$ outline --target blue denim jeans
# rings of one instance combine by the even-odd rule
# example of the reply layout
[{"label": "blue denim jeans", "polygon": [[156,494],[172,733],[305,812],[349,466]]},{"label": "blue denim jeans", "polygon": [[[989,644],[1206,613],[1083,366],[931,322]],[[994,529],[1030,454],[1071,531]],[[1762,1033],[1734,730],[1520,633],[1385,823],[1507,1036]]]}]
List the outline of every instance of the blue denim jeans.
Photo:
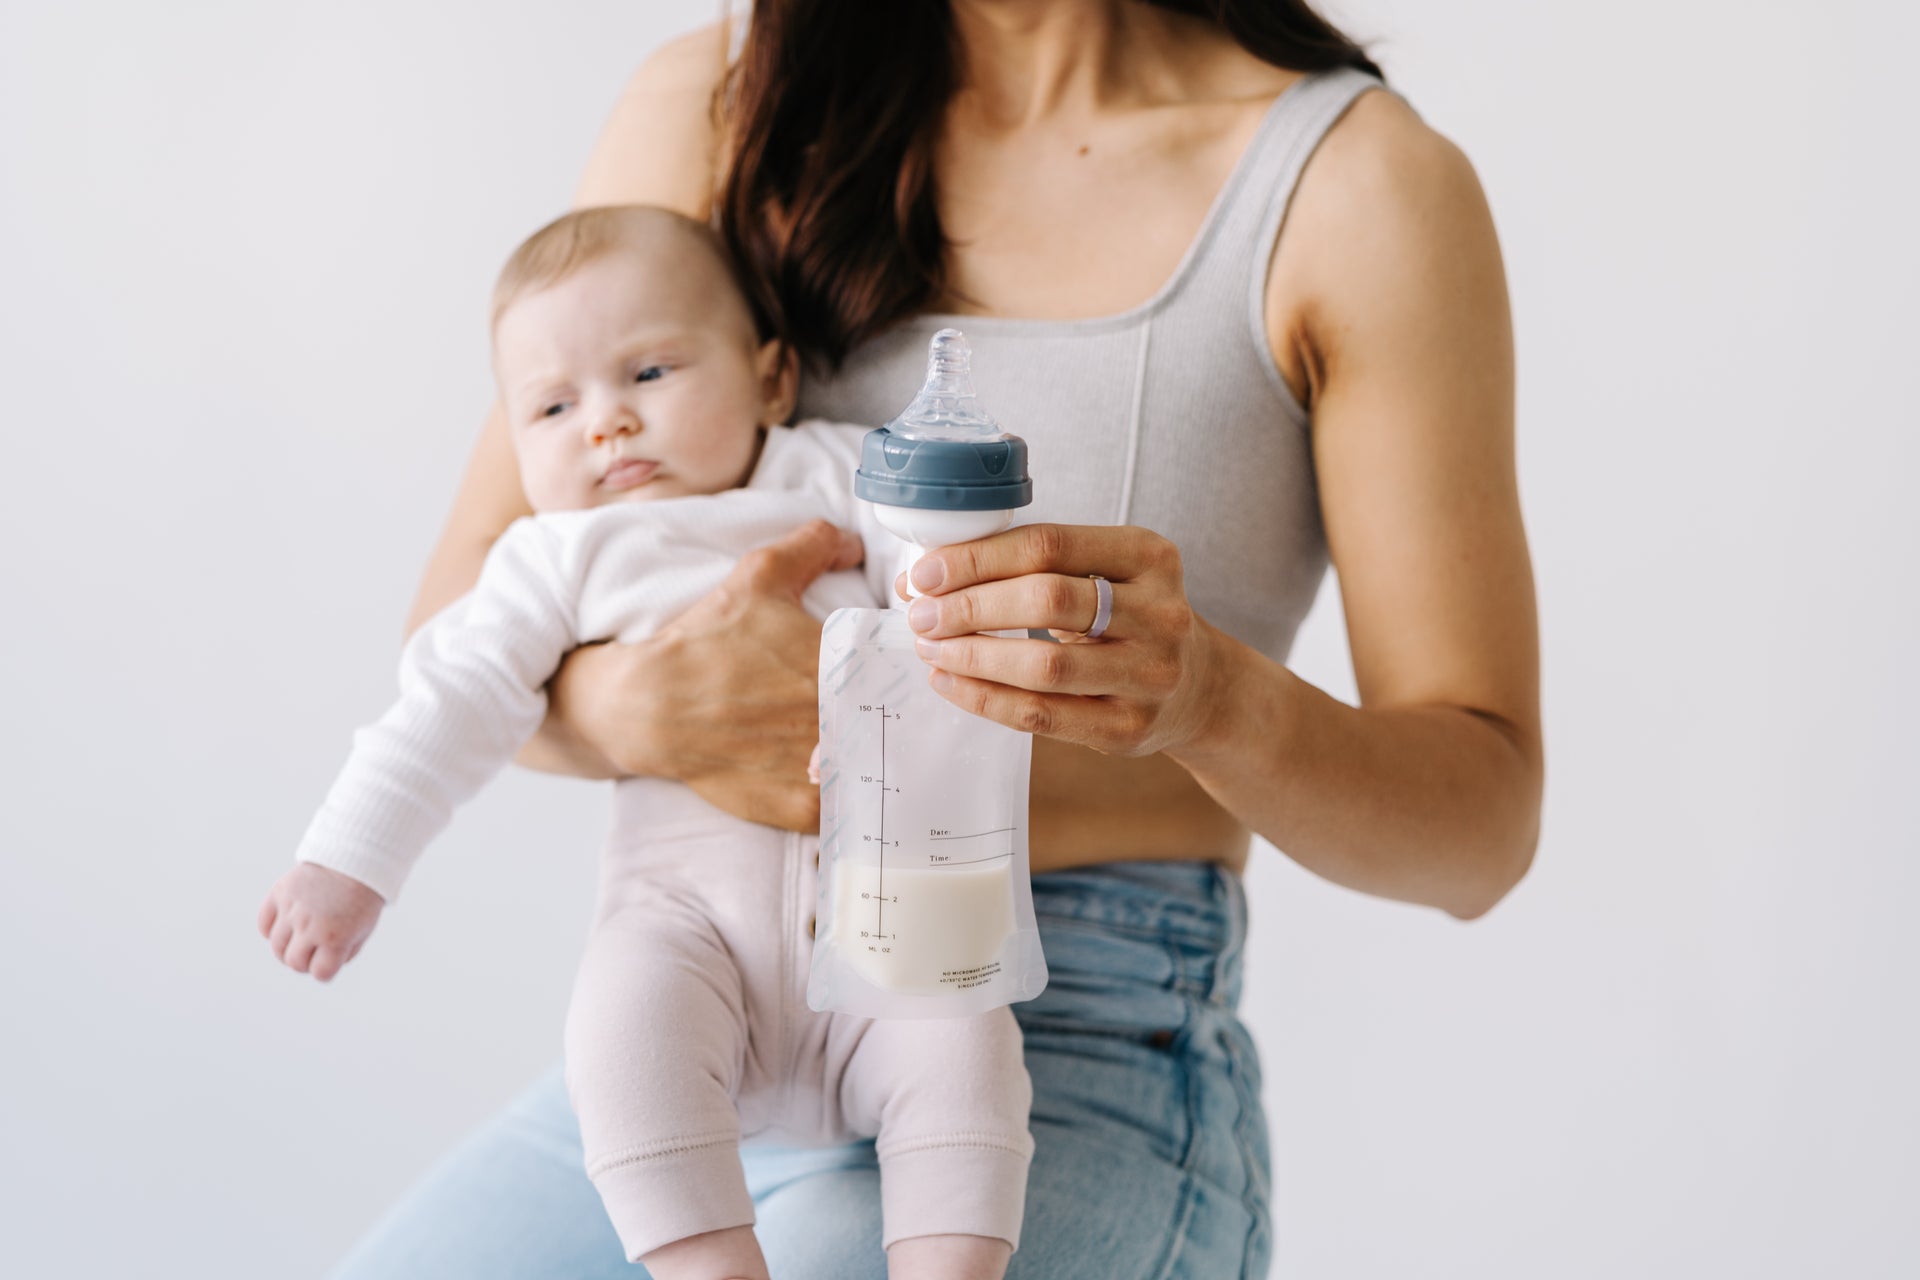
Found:
[{"label": "blue denim jeans", "polygon": [[[1256,1048],[1236,1014],[1246,927],[1245,895],[1237,875],[1209,862],[1113,863],[1035,876],[1031,883],[1051,981],[1041,997],[1015,1007],[1034,1093],[1030,1127],[1035,1141],[1021,1245],[1009,1264],[1008,1280],[1258,1280],[1270,1259],[1269,1166]],[[584,1169],[578,1130],[557,1068],[442,1160],[333,1273],[334,1280],[639,1280],[646,1270],[628,1263]],[[746,1144],[743,1154],[760,1240],[776,1280],[884,1280],[878,1166],[871,1140],[815,1149]]]}]

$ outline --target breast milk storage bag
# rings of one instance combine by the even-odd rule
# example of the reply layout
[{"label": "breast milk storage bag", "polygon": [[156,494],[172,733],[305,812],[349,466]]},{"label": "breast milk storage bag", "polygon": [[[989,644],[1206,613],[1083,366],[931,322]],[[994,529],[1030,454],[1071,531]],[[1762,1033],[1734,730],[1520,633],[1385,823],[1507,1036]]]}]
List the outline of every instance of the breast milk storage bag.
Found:
[{"label": "breast milk storage bag", "polygon": [[[842,609],[827,618],[820,654],[821,840],[816,936],[808,992],[810,1007],[870,1017],[943,1018],[967,1016],[1039,995],[1048,980],[1032,907],[1028,850],[1030,736],[954,707],[931,689],[903,610]],[[959,333],[945,329],[934,337],[926,387],[902,416],[867,437],[854,488],[887,527],[921,550],[987,535],[1009,526],[1013,509],[1031,502],[1025,445],[980,412],[971,389],[966,344]]]}]

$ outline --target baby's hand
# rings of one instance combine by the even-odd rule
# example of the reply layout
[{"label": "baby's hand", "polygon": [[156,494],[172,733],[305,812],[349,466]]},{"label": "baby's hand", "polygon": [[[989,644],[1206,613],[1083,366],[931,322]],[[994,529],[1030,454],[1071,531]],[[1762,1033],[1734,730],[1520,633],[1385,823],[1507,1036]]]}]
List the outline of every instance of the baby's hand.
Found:
[{"label": "baby's hand", "polygon": [[326,983],[357,954],[376,924],[385,902],[374,890],[343,874],[311,863],[298,863],[274,884],[260,910],[258,924],[261,935],[269,940],[274,956],[293,969]]}]

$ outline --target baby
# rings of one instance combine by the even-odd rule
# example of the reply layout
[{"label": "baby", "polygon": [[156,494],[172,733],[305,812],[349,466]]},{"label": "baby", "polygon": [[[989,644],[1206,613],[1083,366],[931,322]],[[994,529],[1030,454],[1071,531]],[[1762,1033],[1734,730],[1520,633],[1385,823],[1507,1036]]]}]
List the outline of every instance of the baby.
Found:
[{"label": "baby", "polygon": [[[352,752],[287,871],[262,905],[260,925],[281,960],[324,981],[355,955],[419,854],[461,803],[512,758],[545,718],[545,684],[573,646],[647,636],[717,585],[737,557],[817,517],[864,530],[869,571],[826,574],[802,598],[811,613],[880,603],[898,550],[850,497],[862,428],[809,422],[789,428],[797,370],[781,345],[760,336],[717,238],[705,227],[662,209],[623,207],[575,211],[536,233],[510,259],[494,292],[493,360],[526,495],[538,514],[514,522],[492,547],[473,590],[420,627],[402,653],[399,702],[355,736]],[[767,1277],[737,1146],[744,1133],[822,1144],[876,1135],[889,1276],[1000,1276],[1018,1239],[1032,1141],[1026,1129],[1031,1091],[1010,1009],[958,1020],[877,1021],[809,1010],[806,999],[819,840],[746,823],[713,807],[680,783],[638,778],[617,782],[596,912],[568,1014],[565,1069],[591,1175],[628,1254],[659,1280]]]}]

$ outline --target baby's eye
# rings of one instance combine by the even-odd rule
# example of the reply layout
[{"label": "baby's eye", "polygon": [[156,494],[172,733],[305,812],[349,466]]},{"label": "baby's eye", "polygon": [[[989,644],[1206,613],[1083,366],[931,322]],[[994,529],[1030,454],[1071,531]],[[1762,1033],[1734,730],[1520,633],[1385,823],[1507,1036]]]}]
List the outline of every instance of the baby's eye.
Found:
[{"label": "baby's eye", "polygon": [[653,381],[663,376],[668,370],[663,366],[653,365],[640,369],[635,376],[635,381],[643,383]]},{"label": "baby's eye", "polygon": [[567,406],[566,402],[557,402],[543,407],[538,415],[542,418],[550,418],[557,417],[566,410]]}]

